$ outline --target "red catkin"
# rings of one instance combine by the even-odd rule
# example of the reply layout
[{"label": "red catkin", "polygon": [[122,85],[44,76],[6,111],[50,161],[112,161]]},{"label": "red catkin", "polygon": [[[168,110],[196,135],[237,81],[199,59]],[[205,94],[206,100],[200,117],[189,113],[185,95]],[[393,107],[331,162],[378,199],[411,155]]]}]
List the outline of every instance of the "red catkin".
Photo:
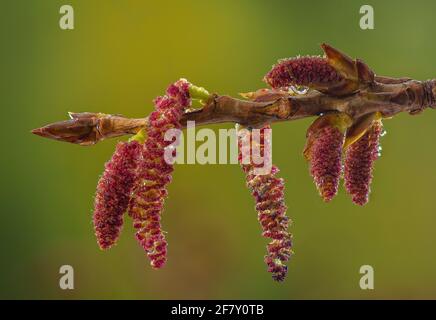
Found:
[{"label": "red catkin", "polygon": [[382,130],[382,122],[376,121],[360,139],[348,147],[346,154],[344,165],[345,165],[344,176],[345,187],[347,191],[351,196],[354,203],[363,206],[369,201],[370,186],[372,181],[372,174],[374,162],[378,157],[379,151],[379,140]]},{"label": "red catkin", "polygon": [[277,64],[273,66],[272,70],[268,72],[264,79],[272,88],[277,88],[288,87],[292,85],[296,85],[309,86],[323,84],[334,84],[341,81],[342,77],[328,62],[326,58],[315,56],[306,56],[304,57],[299,57],[280,60]]},{"label": "red catkin", "polygon": [[164,136],[167,130],[176,128],[180,128],[180,120],[185,108],[189,107],[191,103],[189,95],[189,83],[182,79],[169,86],[167,90],[167,95],[155,99],[155,110],[149,115],[149,125],[147,129],[147,133],[148,137],[144,145],[142,152],[142,160],[139,167],[138,174],[138,178],[129,207],[129,213],[132,217],[134,226],[137,230],[136,237],[140,244],[146,252],[150,260],[152,267],[157,269],[163,267],[166,261],[167,247],[167,243],[161,225],[161,214],[167,193],[166,187],[171,181],[171,174],[173,170],[173,165],[165,161],[164,155],[165,149],[173,141],[165,141]]},{"label": "red catkin", "polygon": [[136,177],[136,170],[139,157],[142,147],[137,141],[130,142],[122,142],[118,144],[111,160],[106,163],[105,170],[98,183],[95,199],[95,205],[93,219],[95,232],[98,244],[101,249],[107,249],[115,244],[119,236],[123,223],[123,216],[128,206],[130,197],[130,193]]},{"label": "red catkin", "polygon": [[[239,161],[246,176],[247,185],[251,191],[256,203],[256,209],[258,213],[258,219],[262,228],[262,235],[272,240],[267,246],[267,255],[263,258],[269,270],[272,274],[273,279],[277,281],[283,281],[287,273],[287,267],[285,264],[289,259],[292,254],[292,237],[287,231],[290,221],[286,214],[287,208],[284,201],[284,180],[275,176],[279,171],[278,167],[272,166],[270,172],[265,174],[257,174],[254,168],[258,168],[264,164],[256,164],[251,161],[245,165],[242,158],[250,155],[256,143],[252,138],[252,133],[248,130],[242,130],[238,132],[239,140]],[[268,125],[260,130],[260,138],[257,146],[264,155],[265,159],[269,158],[268,151],[270,142],[265,136],[265,129],[270,129]]]},{"label": "red catkin", "polygon": [[343,142],[344,144],[344,134],[336,126],[327,126],[320,129],[316,134],[317,135],[312,144],[309,151],[310,171],[319,192],[324,201],[329,202],[337,194],[342,168],[341,161]]}]

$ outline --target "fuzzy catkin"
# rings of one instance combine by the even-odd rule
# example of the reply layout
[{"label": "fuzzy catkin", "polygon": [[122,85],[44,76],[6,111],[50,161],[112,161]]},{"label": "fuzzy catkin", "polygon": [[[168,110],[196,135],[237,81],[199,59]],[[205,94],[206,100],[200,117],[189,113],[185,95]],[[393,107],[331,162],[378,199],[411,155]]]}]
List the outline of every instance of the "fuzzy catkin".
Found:
[{"label": "fuzzy catkin", "polygon": [[105,170],[98,183],[95,201],[93,220],[95,232],[98,244],[101,249],[107,249],[114,245],[119,236],[123,223],[123,216],[128,206],[130,195],[136,176],[136,170],[142,146],[136,141],[130,142],[122,142],[118,144],[111,160],[106,163]]},{"label": "fuzzy catkin", "polygon": [[351,196],[354,203],[361,206],[365,205],[369,201],[370,186],[372,181],[374,161],[378,158],[379,150],[379,140],[382,130],[382,122],[376,121],[360,139],[354,143],[347,149],[344,163],[345,167],[344,174],[344,184],[347,191]]},{"label": "fuzzy catkin", "polygon": [[310,86],[320,84],[334,84],[339,82],[342,80],[342,76],[329,64],[326,58],[315,56],[306,56],[304,57],[299,57],[280,60],[277,64],[273,66],[272,70],[268,72],[264,79],[272,88],[278,88],[287,87],[294,85]]},{"label": "fuzzy catkin", "polygon": [[310,156],[310,173],[312,176],[319,192],[324,201],[327,202],[331,201],[338,191],[339,181],[341,176],[342,168],[341,160],[342,154],[342,149],[344,142],[344,135],[336,126],[326,126],[316,133],[316,139],[314,140],[309,152]]},{"label": "fuzzy catkin", "polygon": [[129,210],[129,214],[134,220],[133,224],[135,229],[137,229],[136,236],[137,239],[148,255],[152,267],[157,269],[163,267],[166,261],[167,247],[167,243],[161,225],[161,214],[167,193],[166,187],[171,181],[171,174],[173,170],[173,165],[166,162],[164,155],[166,147],[174,142],[170,141],[165,141],[164,136],[167,130],[181,127],[179,122],[185,109],[191,104],[189,93],[189,83],[182,79],[173,84],[168,87],[166,95],[155,99],[155,110],[149,115],[149,125],[147,129],[147,138],[142,150],[142,160],[139,167],[138,177],[130,203]]},{"label": "fuzzy catkin", "polygon": [[[287,208],[284,201],[284,180],[275,176],[279,171],[277,167],[272,166],[271,171],[265,174],[255,174],[255,168],[262,165],[254,164],[252,160],[248,164],[243,163],[243,157],[250,155],[255,143],[252,137],[251,131],[246,130],[238,132],[239,146],[239,161],[246,176],[247,185],[251,191],[256,203],[256,209],[258,213],[258,219],[262,228],[262,236],[272,239],[267,246],[267,255],[263,258],[269,270],[272,274],[273,279],[277,281],[283,281],[287,273],[287,267],[285,264],[289,259],[292,254],[292,237],[287,231],[290,221],[286,214]],[[260,137],[258,146],[265,158],[270,157],[267,144],[270,144],[264,133],[265,129],[269,129],[269,126],[260,129]]]}]

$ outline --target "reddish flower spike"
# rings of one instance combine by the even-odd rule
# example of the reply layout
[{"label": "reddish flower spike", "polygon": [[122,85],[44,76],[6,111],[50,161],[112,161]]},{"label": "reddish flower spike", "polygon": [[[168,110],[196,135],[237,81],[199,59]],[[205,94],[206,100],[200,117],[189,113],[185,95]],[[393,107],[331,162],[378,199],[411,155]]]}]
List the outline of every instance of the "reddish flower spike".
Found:
[{"label": "reddish flower spike", "polygon": [[304,153],[305,157],[309,161],[310,173],[321,196],[325,202],[331,201],[338,191],[339,182],[342,171],[342,153],[345,137],[345,132],[347,128],[351,123],[351,119],[346,115],[342,113],[331,113],[318,117],[309,128],[307,134],[307,141]]},{"label": "reddish flower spike", "polygon": [[[247,164],[242,163],[245,156],[249,156],[254,145],[254,141],[249,130],[239,131],[239,161],[243,170],[246,174],[247,185],[251,191],[256,201],[256,209],[258,213],[258,219],[262,228],[264,237],[272,239],[267,248],[267,254],[264,259],[268,267],[268,271],[272,273],[273,279],[277,281],[283,281],[287,273],[287,267],[285,264],[289,259],[292,254],[292,237],[287,231],[290,221],[286,214],[287,208],[284,201],[284,180],[276,177],[276,175],[279,171],[277,167],[272,166],[270,173],[259,175],[254,172],[255,168],[264,165],[251,162]],[[270,143],[265,136],[265,129],[271,129],[267,126],[261,129],[258,148],[263,152],[265,161],[269,161],[271,157],[267,153],[270,148],[266,145]]]},{"label": "reddish flower spike", "polygon": [[280,60],[264,78],[264,81],[269,84],[273,88],[277,88],[288,87],[292,85],[299,85],[311,87],[322,87],[334,85],[338,83],[344,78],[331,66],[326,58],[315,56],[306,56],[304,57],[300,57]]},{"label": "reddish flower spike", "polygon": [[370,187],[372,180],[372,174],[374,162],[378,157],[379,151],[379,140],[382,130],[382,125],[380,121],[375,121],[371,127],[360,139],[349,146],[346,153],[344,178],[346,191],[351,195],[353,203],[361,206],[365,205],[369,199]]},{"label": "reddish flower spike", "polygon": [[106,163],[104,172],[98,183],[95,199],[95,206],[93,220],[96,235],[98,243],[101,249],[107,249],[115,244],[119,236],[123,223],[123,216],[128,206],[131,190],[135,180],[139,155],[142,147],[136,140],[131,142],[123,142],[118,144],[111,160]]},{"label": "reddish flower spike", "polygon": [[331,201],[338,191],[339,180],[341,175],[341,160],[342,148],[344,140],[344,135],[337,127],[325,127],[318,133],[318,137],[313,143],[310,153],[310,172],[321,196],[325,202]]},{"label": "reddish flower spike", "polygon": [[166,264],[167,245],[161,225],[161,214],[167,193],[166,186],[171,180],[171,174],[173,170],[173,165],[166,162],[164,156],[164,149],[173,142],[164,140],[165,132],[169,129],[180,127],[180,122],[184,109],[190,106],[191,102],[189,94],[189,83],[185,80],[181,79],[168,87],[166,96],[156,98],[154,102],[156,111],[152,112],[149,118],[149,126],[147,130],[148,137],[144,145],[142,152],[142,160],[140,164],[137,181],[129,207],[129,214],[134,218],[134,226],[137,230],[136,237],[138,241],[147,253],[150,259],[152,267],[157,269],[162,267]]}]

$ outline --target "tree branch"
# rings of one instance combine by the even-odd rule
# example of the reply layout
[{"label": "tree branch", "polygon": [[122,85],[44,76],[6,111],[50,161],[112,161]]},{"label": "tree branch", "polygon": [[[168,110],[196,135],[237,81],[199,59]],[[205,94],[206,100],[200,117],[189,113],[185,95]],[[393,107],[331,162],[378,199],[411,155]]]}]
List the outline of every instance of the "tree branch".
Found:
[{"label": "tree branch", "polygon": [[[408,78],[392,78],[381,76],[375,76],[373,71],[360,59],[353,60],[343,53],[327,44],[321,44],[326,57],[304,57],[282,60],[263,78],[273,89],[263,89],[241,95],[249,100],[242,100],[227,96],[211,95],[203,88],[192,85],[189,88],[190,96],[204,101],[202,109],[188,110],[183,116],[181,123],[184,127],[188,121],[195,121],[196,125],[203,125],[227,122],[233,122],[249,127],[259,127],[279,121],[290,121],[331,112],[340,112],[349,116],[352,125],[362,116],[377,112],[383,117],[391,117],[400,112],[415,114],[422,112],[426,107],[436,107],[436,80],[419,81]],[[107,138],[136,133],[142,128],[147,128],[148,118],[132,119],[117,115],[108,115],[100,113],[70,113],[70,120],[55,123],[33,130],[34,134],[53,139],[84,145],[91,145]],[[305,85],[309,88],[305,94],[300,94],[295,90],[288,90],[293,84]]]},{"label": "tree branch", "polygon": [[[188,111],[184,114],[181,123],[185,128],[187,121],[194,121],[197,126],[219,123],[233,122],[252,127],[260,127],[264,125],[280,121],[290,121],[334,111],[343,112],[349,115],[352,119],[356,119],[368,113],[379,112],[385,117],[391,117],[400,112],[415,114],[422,112],[426,107],[435,108],[436,79],[422,82],[405,78],[397,79],[377,76],[374,82],[366,87],[346,96],[334,96],[311,90],[301,95],[279,90],[264,89],[244,95],[252,100],[242,100],[227,96],[211,95],[202,108]],[[118,115],[112,115],[84,112],[86,113],[70,113],[70,120],[58,122],[33,130],[32,133],[48,138],[69,142],[81,145],[92,145],[104,139],[137,133],[142,128],[147,127],[148,118],[131,119]]]}]

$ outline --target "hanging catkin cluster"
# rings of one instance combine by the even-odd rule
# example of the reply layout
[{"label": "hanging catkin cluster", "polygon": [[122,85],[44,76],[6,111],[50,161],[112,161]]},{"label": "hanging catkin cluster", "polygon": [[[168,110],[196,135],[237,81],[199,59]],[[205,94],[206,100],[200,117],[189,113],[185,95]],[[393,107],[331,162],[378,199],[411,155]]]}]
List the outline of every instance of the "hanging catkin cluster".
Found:
[{"label": "hanging catkin cluster", "polygon": [[[182,79],[170,85],[165,95],[154,99],[155,110],[146,118],[130,119],[122,116],[99,113],[70,113],[70,119],[33,130],[35,134],[53,139],[84,145],[91,145],[106,138],[134,134],[130,142],[119,142],[97,185],[93,221],[98,244],[101,249],[107,249],[115,244],[119,236],[126,211],[133,220],[137,240],[146,252],[153,268],[164,267],[167,257],[167,244],[161,224],[161,216],[167,194],[167,186],[172,180],[173,161],[168,161],[168,154],[175,156],[175,141],[166,141],[165,136],[169,129],[181,129],[190,121],[198,121],[199,125],[229,122],[238,123],[238,159],[246,178],[246,183],[254,198],[263,237],[270,239],[264,260],[274,280],[283,281],[288,271],[286,263],[291,258],[293,243],[288,228],[291,222],[286,215],[287,207],[284,200],[284,180],[277,177],[278,168],[272,164],[270,124],[274,122],[294,120],[312,116],[316,118],[306,132],[306,145],[303,153],[309,165],[309,172],[323,201],[329,202],[336,196],[342,177],[345,189],[355,204],[363,206],[368,202],[373,174],[374,162],[379,156],[380,147],[379,142],[383,130],[382,119],[390,118],[402,110],[415,115],[427,107],[436,108],[436,79],[426,81],[378,76],[361,60],[351,58],[330,46],[323,43],[324,56],[307,56],[281,60],[265,75],[264,80],[270,87],[241,95],[247,100],[213,94]],[[197,100],[203,106],[195,110],[190,109],[192,100]],[[178,141],[180,130],[170,135]]]},{"label": "hanging catkin cluster", "polygon": [[[346,191],[351,195],[353,202],[359,205],[365,205],[368,200],[372,179],[373,163],[377,158],[379,150],[379,139],[381,132],[381,122],[379,113],[375,113],[354,121],[347,114],[339,112],[330,112],[319,116],[312,124],[307,131],[307,140],[304,154],[309,163],[309,171],[322,198],[327,202],[331,201],[338,192],[340,178],[344,175]],[[345,56],[326,50],[327,57],[299,57],[279,61],[265,77],[264,80],[275,89],[284,90],[293,85],[306,86],[317,90],[328,92],[333,95],[341,95],[353,92],[354,88],[370,79],[373,75],[361,61],[353,64]],[[345,159],[342,158],[345,152]]]},{"label": "hanging catkin cluster", "polygon": [[171,181],[171,174],[174,166],[165,159],[165,148],[173,141],[165,141],[165,132],[170,129],[179,129],[181,116],[191,102],[189,94],[189,84],[186,80],[181,79],[168,87],[166,95],[155,99],[155,110],[149,115],[149,125],[146,130],[147,138],[143,144],[135,140],[119,144],[111,160],[107,163],[102,177],[98,183],[94,214],[94,224],[98,243],[102,249],[106,249],[113,245],[118,238],[123,222],[123,216],[127,209],[129,214],[132,217],[137,239],[146,252],[153,268],[160,268],[166,263],[167,244],[161,226],[161,215],[167,192],[166,187]]},{"label": "hanging catkin cluster", "polygon": [[161,214],[163,209],[164,201],[167,195],[166,185],[171,182],[171,174],[174,166],[166,161],[164,152],[166,147],[172,143],[172,141],[165,141],[165,134],[167,130],[180,128],[180,120],[185,108],[190,105],[189,90],[189,83],[184,80],[180,80],[168,87],[166,96],[156,98],[154,102],[156,110],[151,113],[149,119],[149,125],[147,129],[147,134],[148,138],[145,142],[143,149],[137,177],[129,207],[129,214],[134,220],[134,228],[137,229],[136,236],[137,239],[146,252],[151,262],[152,268],[161,268],[166,263],[167,243],[161,225]]},{"label": "hanging catkin cluster", "polygon": [[[165,160],[165,150],[170,144],[174,148],[173,141],[165,141],[165,134],[169,129],[181,129],[180,121],[186,109],[191,105],[190,84],[182,79],[169,86],[165,95],[154,99],[155,109],[150,115],[146,132],[147,138],[142,145],[136,140],[119,145],[112,159],[106,166],[106,170],[98,186],[94,218],[96,233],[101,248],[108,248],[115,243],[123,222],[123,215],[126,210],[132,218],[137,240],[147,253],[153,268],[161,268],[166,263],[167,243],[161,225],[161,216],[167,194],[166,186],[170,183],[173,164]],[[346,113],[330,112],[319,116],[307,130],[307,141],[304,154],[309,163],[309,171],[321,196],[326,202],[331,201],[338,191],[340,179],[344,176],[346,189],[356,204],[362,205],[367,202],[372,178],[372,167],[378,153],[378,141],[381,130],[380,117],[372,116],[354,122]],[[292,237],[287,230],[290,221],[286,215],[287,208],[284,201],[284,180],[276,177],[279,169],[271,164],[270,139],[271,126],[267,125],[259,129],[250,130],[242,127],[238,130],[239,161],[246,176],[247,184],[254,198],[263,236],[270,239],[264,260],[274,280],[283,281],[287,273],[286,263],[292,254]],[[261,101],[271,95],[276,95],[288,90],[292,86],[305,86],[334,94],[340,94],[354,86],[353,81],[359,81],[359,75],[351,77],[345,72],[348,68],[326,57],[299,57],[280,61],[263,79],[277,91],[261,90],[248,96],[253,100]],[[271,169],[266,172],[259,171],[263,166]],[[254,134],[255,130],[259,130],[258,140]],[[254,150],[258,151],[257,160],[254,154]],[[250,161],[244,161],[247,154]]]},{"label": "hanging catkin cluster", "polygon": [[[272,240],[267,246],[267,254],[264,259],[268,267],[268,271],[272,273],[273,279],[277,281],[283,281],[287,273],[287,267],[285,264],[289,259],[292,253],[292,237],[287,231],[290,221],[286,214],[287,208],[284,201],[284,180],[275,176],[280,170],[275,166],[271,166],[271,142],[269,137],[265,134],[267,130],[271,130],[269,126],[265,126],[259,130],[258,140],[254,138],[251,130],[245,129],[239,130],[238,135],[239,154],[238,158],[242,168],[246,176],[247,185],[256,201],[256,209],[258,213],[258,219],[261,225],[263,231],[262,235]],[[257,157],[262,159],[256,160],[253,150],[257,148]],[[256,173],[257,168],[260,172]]]},{"label": "hanging catkin cluster", "polygon": [[[341,175],[342,164],[341,159],[342,150],[345,138],[345,134],[342,128],[331,123],[329,123],[334,121],[326,121],[326,117],[330,120],[337,115],[329,115],[318,118],[309,129],[307,135],[307,144],[304,153],[307,159],[310,163],[310,173],[321,196],[326,202],[330,201],[337,194],[339,182]],[[320,121],[323,124],[319,125]]]},{"label": "hanging catkin cluster", "polygon": [[107,249],[114,245],[119,236],[124,221],[123,217],[129,203],[131,190],[135,181],[138,162],[142,147],[136,140],[129,142],[119,142],[111,159],[106,163],[104,172],[98,183],[95,199],[95,204],[93,220],[97,241],[101,249]]}]

